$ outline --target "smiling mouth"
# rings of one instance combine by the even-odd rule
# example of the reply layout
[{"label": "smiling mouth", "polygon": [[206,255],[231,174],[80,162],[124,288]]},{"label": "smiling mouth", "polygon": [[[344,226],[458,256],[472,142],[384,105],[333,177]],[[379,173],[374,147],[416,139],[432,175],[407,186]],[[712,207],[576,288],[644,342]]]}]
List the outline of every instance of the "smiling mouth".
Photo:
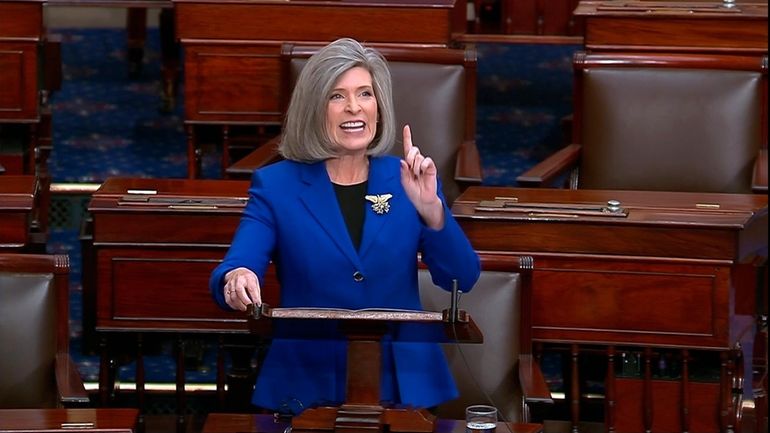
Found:
[{"label": "smiling mouth", "polygon": [[343,131],[348,132],[360,132],[364,130],[365,124],[364,122],[360,121],[354,121],[352,122],[346,122],[340,125],[340,127]]}]

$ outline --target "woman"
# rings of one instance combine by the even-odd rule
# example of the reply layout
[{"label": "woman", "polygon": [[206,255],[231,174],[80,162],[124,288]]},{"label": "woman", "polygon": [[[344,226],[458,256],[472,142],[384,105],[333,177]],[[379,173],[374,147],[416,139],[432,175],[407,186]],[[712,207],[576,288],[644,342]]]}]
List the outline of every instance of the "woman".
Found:
[{"label": "woman", "polygon": [[[387,63],[379,53],[351,39],[340,39],[326,46],[309,59],[298,78],[287,114],[279,150],[285,160],[258,170],[253,174],[248,204],[227,255],[212,274],[210,288],[217,303],[224,308],[244,311],[250,303],[262,305],[260,287],[270,260],[275,264],[281,286],[280,307],[389,308],[421,310],[417,280],[417,256],[427,265],[436,284],[450,291],[454,279],[465,293],[473,287],[480,273],[480,261],[444,201],[434,162],[413,145],[409,126],[403,128],[404,159],[386,155],[397,138],[391,94],[391,81]],[[259,373],[252,402],[261,408],[295,413],[312,406],[345,402],[346,345],[344,341],[282,338],[279,332],[273,339]],[[435,343],[387,340],[382,347],[381,395],[383,403],[428,408],[457,397],[457,391],[440,347]]]}]

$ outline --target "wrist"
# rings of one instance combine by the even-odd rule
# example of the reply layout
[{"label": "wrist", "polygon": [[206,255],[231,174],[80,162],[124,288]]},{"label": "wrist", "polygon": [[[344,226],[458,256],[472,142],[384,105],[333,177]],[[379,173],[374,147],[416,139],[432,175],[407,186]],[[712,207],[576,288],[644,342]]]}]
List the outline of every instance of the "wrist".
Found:
[{"label": "wrist", "polygon": [[444,208],[443,203],[439,197],[435,195],[435,201],[424,205],[420,211],[420,215],[426,225],[433,230],[441,230],[444,225]]}]

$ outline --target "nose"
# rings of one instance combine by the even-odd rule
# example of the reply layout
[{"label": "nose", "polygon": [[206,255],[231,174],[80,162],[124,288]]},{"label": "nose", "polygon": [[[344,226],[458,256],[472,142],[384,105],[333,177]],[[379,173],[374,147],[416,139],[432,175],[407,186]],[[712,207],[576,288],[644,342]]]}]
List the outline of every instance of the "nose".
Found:
[{"label": "nose", "polygon": [[347,110],[350,112],[354,113],[359,111],[360,110],[360,106],[357,100],[357,98],[353,97],[349,98],[348,99]]}]

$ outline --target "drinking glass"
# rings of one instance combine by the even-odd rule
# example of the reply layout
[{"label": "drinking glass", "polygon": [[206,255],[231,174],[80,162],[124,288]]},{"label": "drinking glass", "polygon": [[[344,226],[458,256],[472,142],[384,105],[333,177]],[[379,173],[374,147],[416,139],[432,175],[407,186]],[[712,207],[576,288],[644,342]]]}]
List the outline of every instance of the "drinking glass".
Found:
[{"label": "drinking glass", "polygon": [[495,432],[498,417],[497,410],[494,406],[484,405],[474,405],[466,407],[466,433],[491,433]]}]

